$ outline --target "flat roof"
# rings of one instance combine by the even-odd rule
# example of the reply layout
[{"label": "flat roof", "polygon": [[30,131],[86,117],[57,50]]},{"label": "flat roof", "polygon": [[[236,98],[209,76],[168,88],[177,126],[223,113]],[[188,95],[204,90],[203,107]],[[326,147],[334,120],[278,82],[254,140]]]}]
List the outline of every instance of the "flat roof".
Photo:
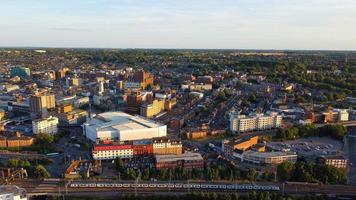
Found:
[{"label": "flat roof", "polygon": [[296,156],[298,155],[294,152],[278,152],[280,151],[276,152],[259,152],[251,151],[247,151],[242,154],[246,155],[245,154],[250,156],[259,157],[269,158],[273,157],[286,156]]},{"label": "flat roof", "polygon": [[112,130],[121,130],[119,131],[128,130],[142,129],[149,128],[156,128],[164,125],[161,124],[150,120],[148,120],[139,116],[135,116],[122,112],[104,112],[106,113],[101,113],[96,115],[93,119],[89,120],[89,121],[88,125],[98,131],[105,130],[109,131]]},{"label": "flat roof", "polygon": [[194,161],[203,160],[202,155],[198,153],[193,153],[189,152],[187,153],[176,155],[157,155],[155,156],[156,160],[156,162],[160,163],[161,162],[175,162],[180,160],[189,161]]}]

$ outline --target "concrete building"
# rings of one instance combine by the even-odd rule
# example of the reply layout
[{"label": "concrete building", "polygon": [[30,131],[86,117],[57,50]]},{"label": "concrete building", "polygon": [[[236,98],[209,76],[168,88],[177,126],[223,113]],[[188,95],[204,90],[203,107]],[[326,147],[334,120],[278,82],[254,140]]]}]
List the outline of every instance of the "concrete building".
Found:
[{"label": "concrete building", "polygon": [[133,116],[123,112],[106,112],[97,115],[92,119],[90,119],[88,123],[84,124],[84,133],[89,140],[96,141],[104,141],[108,140],[127,141],[136,140],[149,139],[157,137],[165,137],[167,134],[167,129],[166,125],[163,125],[143,118],[139,116]]},{"label": "concrete building", "polygon": [[31,74],[31,72],[29,68],[25,67],[12,67],[10,71],[10,75],[13,77],[17,76],[23,79],[27,79],[30,78]]},{"label": "concrete building", "polygon": [[294,163],[297,161],[297,154],[293,152],[264,152],[248,151],[244,151],[242,155],[241,160],[244,162],[248,162],[260,165],[270,165],[279,164],[283,162],[288,161]]},{"label": "concrete building", "polygon": [[200,169],[204,168],[204,161],[200,153],[194,153],[188,152],[183,154],[177,155],[156,155],[155,158],[155,165],[156,169],[178,168],[193,169]]},{"label": "concrete building", "polygon": [[118,157],[121,158],[132,158],[134,154],[133,152],[133,148],[131,144],[127,144],[123,145],[95,145],[93,149],[92,154],[94,160],[105,160],[114,159]]},{"label": "concrete building", "polygon": [[88,116],[88,112],[84,110],[78,109],[76,109],[66,113],[62,113],[58,115],[59,119],[59,125],[63,126],[74,125],[81,125],[87,121]]},{"label": "concrete building", "polygon": [[54,94],[36,94],[31,96],[30,96],[29,100],[30,110],[31,113],[42,114],[49,109],[55,108],[56,105],[55,96]]},{"label": "concrete building", "polygon": [[230,130],[235,133],[240,133],[248,131],[260,130],[264,130],[281,127],[282,121],[282,116],[277,114],[278,113],[271,113],[268,115],[258,114],[254,116],[251,116],[241,115],[235,112],[234,112],[230,114]]},{"label": "concrete building", "polygon": [[0,188],[0,200],[26,200],[28,199],[26,190],[17,186],[13,185],[1,185]]},{"label": "concrete building", "polygon": [[49,116],[51,117],[38,119],[32,121],[32,126],[34,135],[35,134],[44,133],[53,135],[58,133],[58,128],[59,120],[57,117]]}]

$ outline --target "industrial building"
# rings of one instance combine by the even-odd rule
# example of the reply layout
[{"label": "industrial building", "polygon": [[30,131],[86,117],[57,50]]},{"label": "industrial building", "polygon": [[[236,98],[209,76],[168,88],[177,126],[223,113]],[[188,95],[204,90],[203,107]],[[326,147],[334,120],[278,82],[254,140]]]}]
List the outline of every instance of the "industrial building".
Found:
[{"label": "industrial building", "polygon": [[165,137],[167,134],[167,126],[151,121],[139,116],[133,116],[123,112],[106,112],[97,115],[93,118],[89,120],[89,122],[84,124],[83,129],[85,136],[89,139],[95,142],[98,141],[129,141],[136,140],[149,139],[157,137]]}]

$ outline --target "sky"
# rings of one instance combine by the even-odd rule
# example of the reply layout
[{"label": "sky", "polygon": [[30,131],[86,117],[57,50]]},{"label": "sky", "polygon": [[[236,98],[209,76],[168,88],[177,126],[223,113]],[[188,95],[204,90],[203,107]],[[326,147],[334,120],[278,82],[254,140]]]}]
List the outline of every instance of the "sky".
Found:
[{"label": "sky", "polygon": [[356,0],[350,0],[0,0],[0,46],[13,47],[62,47],[107,48],[182,48],[205,49],[283,49],[328,50],[356,50]]}]

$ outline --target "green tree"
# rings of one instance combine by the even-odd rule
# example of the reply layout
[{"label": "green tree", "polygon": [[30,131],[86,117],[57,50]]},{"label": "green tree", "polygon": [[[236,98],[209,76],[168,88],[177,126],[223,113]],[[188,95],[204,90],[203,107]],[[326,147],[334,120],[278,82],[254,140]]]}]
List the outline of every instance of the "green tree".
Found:
[{"label": "green tree", "polygon": [[277,168],[277,174],[278,180],[283,181],[287,181],[291,179],[291,176],[294,170],[294,166],[293,163],[289,162],[284,162],[280,164],[279,164]]},{"label": "green tree", "polygon": [[116,158],[115,159],[115,166],[117,171],[121,173],[125,172],[124,171],[124,163],[122,159],[118,157]]},{"label": "green tree", "polygon": [[49,178],[50,176],[50,174],[43,165],[37,165],[34,170],[34,176],[37,178]]}]

